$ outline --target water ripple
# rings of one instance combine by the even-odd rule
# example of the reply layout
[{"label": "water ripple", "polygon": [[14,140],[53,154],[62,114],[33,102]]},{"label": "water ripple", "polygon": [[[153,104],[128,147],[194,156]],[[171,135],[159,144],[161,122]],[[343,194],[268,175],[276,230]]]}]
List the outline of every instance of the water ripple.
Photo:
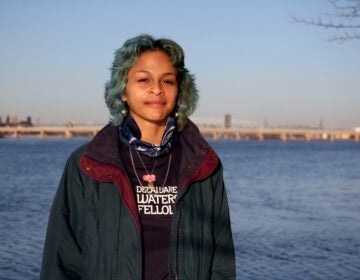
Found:
[{"label": "water ripple", "polygon": [[[222,159],[231,213],[236,255],[238,279],[360,279],[360,144],[348,142],[324,143],[287,142],[289,143],[265,141],[263,144],[255,141],[220,141],[211,143]],[[53,197],[67,157],[72,150],[84,143],[88,139],[68,140],[58,139],[42,141],[37,139],[0,139],[0,279],[13,280],[38,280],[47,221]]]}]

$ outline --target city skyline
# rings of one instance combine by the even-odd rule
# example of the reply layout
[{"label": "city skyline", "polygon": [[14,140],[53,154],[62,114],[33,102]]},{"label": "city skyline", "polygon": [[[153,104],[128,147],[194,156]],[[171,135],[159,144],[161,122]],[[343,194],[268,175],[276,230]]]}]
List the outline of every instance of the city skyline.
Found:
[{"label": "city skyline", "polygon": [[327,40],[332,33],[328,30],[319,29],[291,22],[291,15],[295,14],[309,18],[331,12],[331,7],[326,0],[316,2],[305,0],[298,3],[289,0],[269,1],[225,1],[221,3],[206,2],[206,10],[201,2],[184,1],[170,4],[162,0],[150,2],[127,3],[92,1],[9,1],[0,3],[0,36],[5,39],[0,46],[0,112],[2,118],[15,115],[21,120],[31,115],[34,124],[63,124],[69,122],[106,124],[109,115],[103,99],[104,86],[109,77],[114,51],[128,38],[147,32],[156,37],[168,37],[175,40],[184,48],[187,68],[196,75],[200,96],[199,106],[192,118],[223,118],[225,114],[231,114],[233,119],[262,125],[266,122],[272,126],[292,125],[317,126],[322,122],[325,128],[351,128],[360,126],[360,63],[359,41],[337,44]]}]

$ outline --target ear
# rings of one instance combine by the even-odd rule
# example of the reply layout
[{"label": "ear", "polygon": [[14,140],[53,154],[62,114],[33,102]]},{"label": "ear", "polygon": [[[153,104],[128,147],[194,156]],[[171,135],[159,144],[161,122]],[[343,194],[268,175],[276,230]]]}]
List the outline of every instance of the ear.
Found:
[{"label": "ear", "polygon": [[126,94],[122,94],[124,95],[120,95],[120,99],[122,102],[126,102],[127,100]]}]

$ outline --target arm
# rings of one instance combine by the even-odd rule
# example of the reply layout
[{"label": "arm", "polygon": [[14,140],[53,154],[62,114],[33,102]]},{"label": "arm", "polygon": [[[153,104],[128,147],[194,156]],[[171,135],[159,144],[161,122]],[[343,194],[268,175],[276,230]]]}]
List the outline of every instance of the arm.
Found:
[{"label": "arm", "polygon": [[213,280],[217,279],[221,280],[230,279],[236,279],[235,254],[230,221],[228,201],[224,184],[222,168],[221,166],[217,178],[214,183],[214,227],[215,249],[213,260],[212,272],[211,279]]},{"label": "arm", "polygon": [[60,280],[81,279],[81,246],[78,238],[79,232],[80,212],[79,204],[81,204],[83,186],[79,172],[76,156],[72,155],[69,159],[67,163],[54,200],[50,215],[47,232],[44,250],[40,280]]}]

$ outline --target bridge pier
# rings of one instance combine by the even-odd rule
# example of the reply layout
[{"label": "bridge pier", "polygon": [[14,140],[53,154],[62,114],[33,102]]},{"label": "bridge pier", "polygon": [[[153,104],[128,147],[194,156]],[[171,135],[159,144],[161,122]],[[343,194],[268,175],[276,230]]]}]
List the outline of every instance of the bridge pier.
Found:
[{"label": "bridge pier", "polygon": [[258,140],[262,142],[263,140],[264,142],[264,134],[261,132],[259,132],[257,136],[258,136]]},{"label": "bridge pier", "polygon": [[20,134],[18,130],[15,130],[13,136],[14,138],[19,139],[20,138]]},{"label": "bridge pier", "polygon": [[331,133],[329,135],[331,143],[332,141],[333,143],[336,139],[336,138],[335,134]]},{"label": "bridge pier", "polygon": [[286,142],[287,141],[287,137],[286,133],[282,133],[281,132],[280,137],[281,140]]},{"label": "bridge pier", "polygon": [[40,132],[39,136],[42,140],[43,139],[47,138],[47,135],[44,130],[40,130]]},{"label": "bridge pier", "polygon": [[66,139],[70,139],[73,138],[73,134],[71,130],[70,132],[70,129],[66,129],[65,132],[65,137]]},{"label": "bridge pier", "polygon": [[357,131],[354,135],[354,139],[356,142],[360,142],[360,133],[357,133]]},{"label": "bridge pier", "polygon": [[218,132],[213,132],[212,135],[213,135],[213,139],[216,140],[220,139],[220,133]]}]

